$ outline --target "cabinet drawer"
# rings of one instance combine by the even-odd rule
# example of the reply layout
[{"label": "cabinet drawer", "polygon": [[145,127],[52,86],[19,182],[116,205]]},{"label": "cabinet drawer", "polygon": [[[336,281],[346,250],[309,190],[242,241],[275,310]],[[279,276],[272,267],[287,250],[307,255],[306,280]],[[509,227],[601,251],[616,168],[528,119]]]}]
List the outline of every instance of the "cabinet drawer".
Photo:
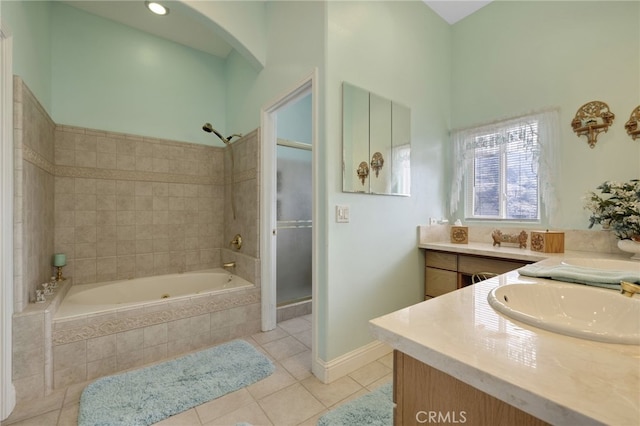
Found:
[{"label": "cabinet drawer", "polygon": [[465,274],[474,274],[480,272],[490,272],[500,274],[519,268],[527,264],[529,262],[521,261],[516,261],[492,259],[471,256],[459,255],[458,258],[458,271]]},{"label": "cabinet drawer", "polygon": [[425,270],[425,293],[427,296],[434,297],[453,291],[457,289],[457,273],[453,271],[449,271],[427,267]]},{"label": "cabinet drawer", "polygon": [[431,267],[456,271],[458,266],[458,260],[457,262],[458,255],[454,253],[448,253],[433,251],[427,251],[425,255],[426,256],[425,263],[426,267]]}]

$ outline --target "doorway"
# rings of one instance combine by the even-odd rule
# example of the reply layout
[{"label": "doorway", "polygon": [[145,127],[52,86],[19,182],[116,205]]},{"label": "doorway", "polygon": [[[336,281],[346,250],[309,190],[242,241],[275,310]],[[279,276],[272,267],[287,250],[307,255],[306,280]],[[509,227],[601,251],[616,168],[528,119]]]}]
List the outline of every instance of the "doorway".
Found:
[{"label": "doorway", "polygon": [[[288,207],[280,201],[280,218],[292,222],[287,225],[299,226],[302,246],[309,248],[309,244],[304,241],[303,233],[310,234],[310,266],[303,268],[301,274],[311,278],[311,287],[312,351],[314,360],[316,355],[315,332],[317,310],[315,308],[316,277],[317,271],[315,257],[316,228],[311,224],[315,223],[317,200],[316,182],[317,160],[317,70],[313,72],[262,110],[261,119],[261,168],[262,172],[261,195],[261,241],[260,245],[262,301],[262,331],[275,329],[277,321],[278,289],[278,264],[286,260],[286,254],[279,260],[278,249],[279,243],[286,247],[288,243],[280,242],[279,234],[293,233],[288,230],[297,228],[278,229],[278,163],[279,158],[295,165],[294,169],[305,171],[312,185],[302,185],[310,201],[306,208],[307,213],[291,215],[287,219]],[[285,123],[290,112],[297,109],[298,113],[306,102],[310,123],[310,143],[292,140],[287,137],[280,137],[280,147],[278,143],[278,136],[288,134],[282,132],[289,126]],[[294,285],[295,290],[291,294],[304,294],[304,290]],[[295,235],[290,246],[296,247]],[[281,170],[280,185],[284,176]],[[281,270],[288,267],[280,265]],[[294,139],[303,139],[297,135]],[[288,226],[281,222],[280,226]],[[307,212],[311,213],[310,219]],[[292,296],[293,300],[298,296]]]}]

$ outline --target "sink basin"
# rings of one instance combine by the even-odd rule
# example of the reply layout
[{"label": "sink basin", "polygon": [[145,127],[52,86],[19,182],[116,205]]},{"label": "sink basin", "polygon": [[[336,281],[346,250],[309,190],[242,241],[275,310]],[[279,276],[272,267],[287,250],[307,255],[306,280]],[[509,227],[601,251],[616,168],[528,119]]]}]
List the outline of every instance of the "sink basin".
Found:
[{"label": "sink basin", "polygon": [[565,335],[597,341],[612,343],[640,345],[640,299],[637,295],[633,298],[625,297],[613,290],[568,283],[538,283],[534,284],[512,284],[496,287],[488,294],[488,302],[496,311],[521,322],[543,329]]},{"label": "sink basin", "polygon": [[605,270],[630,271],[640,272],[640,262],[610,259],[590,258],[564,258],[561,263],[565,265]]}]

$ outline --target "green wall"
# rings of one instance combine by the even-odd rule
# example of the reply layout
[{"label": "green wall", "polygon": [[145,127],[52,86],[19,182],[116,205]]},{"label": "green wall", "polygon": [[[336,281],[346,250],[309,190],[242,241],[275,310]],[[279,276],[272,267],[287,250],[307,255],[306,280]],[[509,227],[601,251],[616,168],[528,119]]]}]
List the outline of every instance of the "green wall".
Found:
[{"label": "green wall", "polygon": [[[490,4],[452,27],[453,74],[451,94],[453,129],[527,113],[548,107],[558,107],[560,111],[561,149],[559,180],[555,184],[559,199],[558,212],[542,225],[568,229],[587,229],[589,213],[583,210],[583,196],[605,180],[626,180],[640,177],[640,142],[631,140],[623,127],[634,108],[640,104],[640,2],[615,1],[519,2],[498,1]],[[578,138],[572,130],[570,123],[579,107],[592,100],[604,101],[617,116],[608,132],[600,135],[594,149],[589,148],[585,137]],[[456,216],[462,218],[463,207]]]},{"label": "green wall", "polygon": [[13,39],[13,66],[14,74],[21,76],[30,89],[35,95],[45,109],[50,113],[52,106],[52,90],[51,67],[52,60],[51,49],[51,12],[52,4],[47,1],[10,1],[2,0],[0,4],[0,15],[4,24],[8,27]]},{"label": "green wall", "polygon": [[53,118],[56,123],[213,145],[221,144],[217,139],[201,130],[203,122],[211,122],[221,133],[226,133],[226,80],[224,60],[216,57],[90,14],[72,7],[56,2],[52,9],[52,44]]},{"label": "green wall", "polygon": [[[417,225],[424,224],[429,216],[440,217],[443,213],[446,187],[442,175],[447,156],[446,143],[449,124],[450,52],[451,30],[446,23],[420,1],[408,2],[328,2],[327,43],[326,127],[325,179],[326,183],[328,244],[326,269],[327,277],[319,302],[327,312],[318,320],[325,322],[321,341],[327,344],[321,358],[331,360],[372,342],[368,324],[370,319],[418,302],[423,298],[423,257],[417,247]],[[341,89],[343,80],[347,82],[409,107],[411,111],[412,171],[411,197],[342,193],[342,122]],[[337,204],[349,205],[351,223],[335,223],[334,210]]]}]

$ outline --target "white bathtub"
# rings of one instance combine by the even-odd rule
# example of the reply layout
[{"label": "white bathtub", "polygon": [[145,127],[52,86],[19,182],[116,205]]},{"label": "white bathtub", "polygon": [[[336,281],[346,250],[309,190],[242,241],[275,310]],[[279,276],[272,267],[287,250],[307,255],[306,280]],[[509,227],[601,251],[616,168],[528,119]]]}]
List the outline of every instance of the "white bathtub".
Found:
[{"label": "white bathtub", "polygon": [[253,284],[235,275],[230,274],[222,268],[210,270],[123,280],[92,284],[75,285],[71,287],[58,308],[53,319],[57,320],[86,315],[116,311],[123,308],[152,305],[176,299],[187,299],[196,296],[220,294],[253,287]]}]

